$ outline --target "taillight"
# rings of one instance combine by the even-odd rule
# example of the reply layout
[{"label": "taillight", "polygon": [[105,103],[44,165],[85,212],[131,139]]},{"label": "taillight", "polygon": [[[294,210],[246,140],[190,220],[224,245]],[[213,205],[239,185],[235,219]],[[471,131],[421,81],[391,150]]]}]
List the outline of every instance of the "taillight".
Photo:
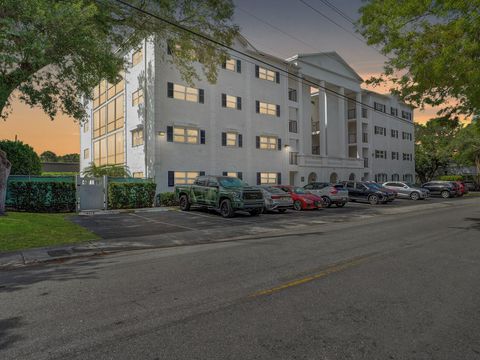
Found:
[{"label": "taillight", "polygon": [[335,188],[333,188],[330,190],[330,194],[337,194],[338,192],[339,191]]},{"label": "taillight", "polygon": [[272,194],[271,199],[279,199],[282,197],[278,195],[273,195]]}]

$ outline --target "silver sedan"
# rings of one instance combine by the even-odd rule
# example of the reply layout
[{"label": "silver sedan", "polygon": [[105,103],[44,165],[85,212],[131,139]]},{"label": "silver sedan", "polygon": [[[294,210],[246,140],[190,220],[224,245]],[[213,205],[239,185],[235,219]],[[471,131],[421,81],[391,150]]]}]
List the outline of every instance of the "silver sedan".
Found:
[{"label": "silver sedan", "polygon": [[276,210],[281,213],[285,212],[288,209],[293,209],[293,201],[290,195],[281,189],[271,186],[265,185],[257,187],[262,191],[264,198],[264,211],[271,211]]},{"label": "silver sedan", "polygon": [[390,182],[383,183],[383,186],[389,189],[396,190],[398,198],[409,198],[413,200],[426,199],[430,196],[429,190],[413,184],[402,182],[397,182],[392,181]]}]

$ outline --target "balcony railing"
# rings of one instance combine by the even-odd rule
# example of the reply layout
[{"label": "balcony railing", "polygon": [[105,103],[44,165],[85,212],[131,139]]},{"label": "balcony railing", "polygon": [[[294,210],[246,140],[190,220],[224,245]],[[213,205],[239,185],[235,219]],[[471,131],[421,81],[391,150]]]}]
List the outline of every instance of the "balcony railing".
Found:
[{"label": "balcony railing", "polygon": [[368,161],[369,159],[368,158],[364,158],[364,168],[368,168]]},{"label": "balcony railing", "polygon": [[297,133],[298,131],[297,125],[297,121],[295,120],[289,120],[289,132],[293,133]]},{"label": "balcony railing", "polygon": [[348,117],[349,121],[351,119],[355,119],[356,117],[356,109],[349,109],[348,112]]},{"label": "balcony railing", "polygon": [[368,118],[368,112],[367,108],[362,108],[362,118]]},{"label": "balcony railing", "polygon": [[312,154],[315,155],[320,155],[320,146],[312,146]]},{"label": "balcony railing", "polygon": [[295,89],[289,88],[288,93],[288,98],[290,101],[297,102],[297,90]]},{"label": "balcony railing", "polygon": [[312,124],[312,132],[316,132],[320,130],[320,124],[319,122],[315,122],[313,123]]},{"label": "balcony railing", "polygon": [[357,142],[356,139],[356,133],[352,133],[348,134],[348,143],[351,144],[355,144]]},{"label": "balcony railing", "polygon": [[362,142],[364,143],[368,143],[368,133],[362,133]]},{"label": "balcony railing", "polygon": [[289,164],[292,165],[298,165],[298,152],[290,152],[289,155]]}]

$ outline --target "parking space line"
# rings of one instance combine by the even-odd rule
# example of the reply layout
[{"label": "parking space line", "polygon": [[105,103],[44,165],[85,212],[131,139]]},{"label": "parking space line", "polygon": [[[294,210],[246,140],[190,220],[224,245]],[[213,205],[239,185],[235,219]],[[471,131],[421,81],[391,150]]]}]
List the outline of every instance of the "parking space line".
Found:
[{"label": "parking space line", "polygon": [[135,213],[129,215],[134,216],[135,216],[140,218],[148,222],[152,222],[166,225],[171,226],[182,228],[190,230],[198,231],[198,229],[193,228],[181,225],[179,225],[171,223],[164,222],[156,220],[141,216]]},{"label": "parking space line", "polygon": [[238,219],[239,218],[220,218],[219,216],[213,215],[207,215],[194,212],[179,212],[180,214],[197,216],[207,218],[209,219],[233,221],[242,222],[242,223],[251,224],[251,222],[246,221]]}]

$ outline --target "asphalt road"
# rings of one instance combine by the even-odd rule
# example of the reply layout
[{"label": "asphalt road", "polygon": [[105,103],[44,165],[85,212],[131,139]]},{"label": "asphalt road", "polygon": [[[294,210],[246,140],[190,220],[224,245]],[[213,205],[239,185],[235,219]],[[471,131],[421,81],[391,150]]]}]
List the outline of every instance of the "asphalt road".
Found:
[{"label": "asphalt road", "polygon": [[316,233],[128,253],[60,264],[44,265],[0,273],[0,359],[319,359],[480,359],[480,199],[470,199],[459,206],[374,216],[353,221],[316,225]]}]

